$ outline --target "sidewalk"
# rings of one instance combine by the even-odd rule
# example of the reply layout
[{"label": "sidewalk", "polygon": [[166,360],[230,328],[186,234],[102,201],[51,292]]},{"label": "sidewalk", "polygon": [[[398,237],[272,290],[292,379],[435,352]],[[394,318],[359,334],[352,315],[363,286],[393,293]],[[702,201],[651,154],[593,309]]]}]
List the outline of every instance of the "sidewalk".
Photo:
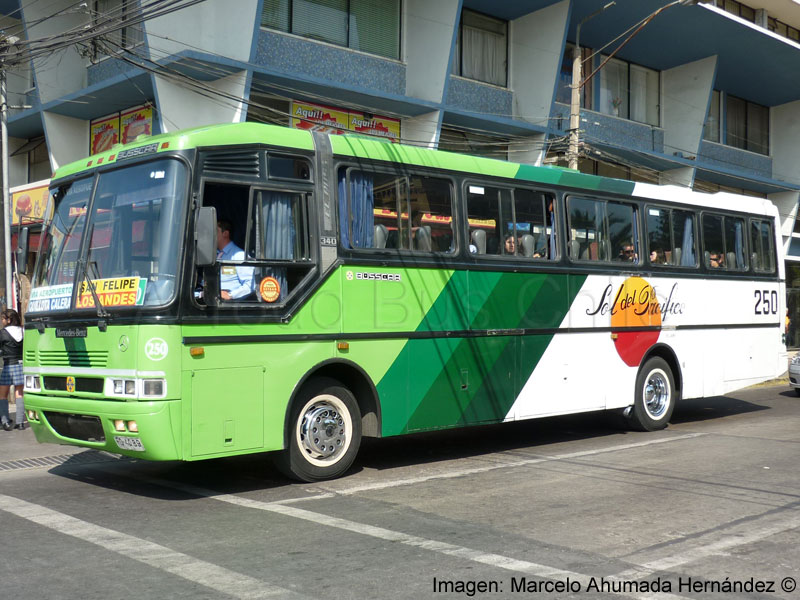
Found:
[{"label": "sidewalk", "polygon": [[[31,428],[27,426],[24,430],[5,431],[0,428],[0,473],[4,470],[4,463],[29,459],[69,455],[86,452],[86,449],[74,446],[47,444],[41,444],[37,442]],[[9,407],[9,413],[12,419],[16,419],[16,405],[12,402]]]}]

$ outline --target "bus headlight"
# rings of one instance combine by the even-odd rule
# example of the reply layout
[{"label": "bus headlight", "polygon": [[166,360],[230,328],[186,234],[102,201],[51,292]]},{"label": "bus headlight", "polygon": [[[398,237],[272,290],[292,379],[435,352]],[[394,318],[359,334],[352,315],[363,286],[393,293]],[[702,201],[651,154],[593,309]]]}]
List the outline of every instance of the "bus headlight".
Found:
[{"label": "bus headlight", "polygon": [[148,379],[143,381],[143,397],[163,397],[165,394],[165,381],[160,379]]},{"label": "bus headlight", "polygon": [[149,399],[164,398],[166,395],[166,379],[143,379],[139,378],[129,379],[119,379],[111,377],[105,379],[105,395],[109,397],[116,397],[128,399]]},{"label": "bus headlight", "polygon": [[40,379],[38,375],[24,375],[24,391],[31,392],[37,392],[41,391],[41,386]]}]

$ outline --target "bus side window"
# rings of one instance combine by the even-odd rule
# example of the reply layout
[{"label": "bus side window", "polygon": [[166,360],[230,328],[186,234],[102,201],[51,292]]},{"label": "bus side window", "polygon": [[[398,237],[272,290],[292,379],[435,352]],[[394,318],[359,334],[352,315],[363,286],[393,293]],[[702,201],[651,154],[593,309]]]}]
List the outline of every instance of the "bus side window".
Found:
[{"label": "bus side window", "polygon": [[453,252],[452,215],[452,186],[447,179],[418,176],[408,177],[392,173],[368,172],[353,168],[341,168],[339,174],[339,222],[340,240],[343,247],[357,249],[393,249],[426,252]]},{"label": "bus side window", "polygon": [[485,255],[496,255],[504,253],[502,238],[504,232],[502,224],[504,221],[513,222],[508,190],[502,190],[506,200],[501,201],[501,189],[478,184],[468,184],[467,189],[467,206],[470,240],[472,254]]},{"label": "bus side window", "polygon": [[526,258],[547,259],[554,260],[556,253],[556,232],[554,216],[554,196],[550,194],[523,189],[515,189],[514,194],[516,229],[520,239],[520,254]]},{"label": "bus side window", "polygon": [[725,259],[724,239],[722,230],[723,220],[721,215],[704,214],[702,218],[703,230],[703,239],[704,263],[706,267],[714,270],[726,268]]},{"label": "bus side window", "polygon": [[774,272],[775,266],[774,249],[772,229],[771,223],[767,221],[755,220],[751,220],[751,237],[750,241],[751,249],[751,262],[755,271],[760,272],[769,273]]}]

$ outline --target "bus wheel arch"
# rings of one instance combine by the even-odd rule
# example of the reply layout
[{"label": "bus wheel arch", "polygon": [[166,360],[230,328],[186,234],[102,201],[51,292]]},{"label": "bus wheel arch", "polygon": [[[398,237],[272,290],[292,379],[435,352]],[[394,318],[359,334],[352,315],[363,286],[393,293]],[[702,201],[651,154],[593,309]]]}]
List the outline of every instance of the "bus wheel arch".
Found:
[{"label": "bus wheel arch", "polygon": [[332,359],[320,363],[306,373],[295,388],[290,402],[290,406],[307,383],[316,378],[329,378],[337,381],[352,392],[358,404],[361,415],[362,427],[362,436],[367,437],[380,437],[381,426],[381,413],[377,390],[371,379],[359,365],[348,360]]},{"label": "bus wheel arch", "polygon": [[283,473],[292,478],[308,482],[319,481],[339,477],[347,471],[355,460],[363,435],[377,436],[379,432],[379,407],[375,387],[364,371],[349,361],[330,360],[320,364],[308,372],[298,383],[287,406],[284,423],[284,449],[276,457],[276,464]]},{"label": "bus wheel arch", "polygon": [[652,349],[644,358],[637,374],[634,395],[634,404],[625,412],[629,423],[632,428],[642,431],[653,431],[665,428],[669,423],[676,403],[680,397],[681,381],[679,364],[673,352],[668,348],[664,346]]},{"label": "bus wheel arch", "polygon": [[647,360],[654,357],[659,357],[665,361],[670,368],[673,376],[676,390],[676,402],[682,398],[683,382],[683,378],[679,360],[673,349],[668,345],[660,343],[650,348],[643,358],[640,367],[644,365]]}]

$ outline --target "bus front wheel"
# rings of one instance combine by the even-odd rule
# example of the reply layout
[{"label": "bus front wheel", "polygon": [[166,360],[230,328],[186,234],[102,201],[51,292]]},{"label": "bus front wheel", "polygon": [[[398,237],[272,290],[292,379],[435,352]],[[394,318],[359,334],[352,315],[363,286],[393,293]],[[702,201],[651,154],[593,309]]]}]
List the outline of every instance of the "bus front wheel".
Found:
[{"label": "bus front wheel", "polygon": [[673,374],[670,367],[665,360],[659,357],[653,357],[646,361],[637,374],[634,404],[628,418],[632,427],[640,431],[653,431],[665,428],[670,420],[673,411],[676,398],[676,392]]},{"label": "bus front wheel", "polygon": [[358,405],[352,393],[338,381],[327,378],[319,378],[309,383],[293,403],[288,424],[287,447],[281,454],[278,465],[285,474],[300,481],[313,482],[339,477],[351,467],[359,448],[361,439],[361,417]]}]

